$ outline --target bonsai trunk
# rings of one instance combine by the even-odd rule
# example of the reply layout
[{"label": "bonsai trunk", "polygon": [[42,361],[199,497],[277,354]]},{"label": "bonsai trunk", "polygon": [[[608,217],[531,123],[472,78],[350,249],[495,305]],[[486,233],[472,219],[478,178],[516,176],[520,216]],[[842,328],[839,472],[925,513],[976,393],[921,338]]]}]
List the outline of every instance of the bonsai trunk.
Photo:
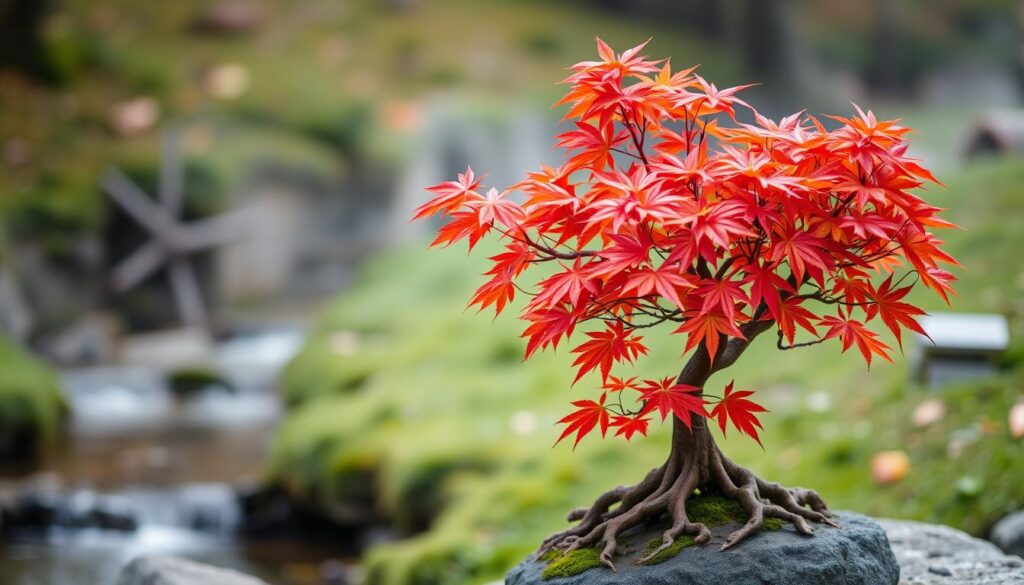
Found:
[{"label": "bonsai trunk", "polygon": [[[689,521],[686,510],[686,501],[698,488],[702,494],[715,493],[737,501],[750,517],[745,525],[728,536],[721,547],[724,551],[759,529],[765,518],[776,518],[792,523],[798,532],[809,535],[813,533],[808,520],[835,526],[822,499],[812,490],[786,487],[760,479],[748,470],[732,462],[722,454],[709,430],[706,417],[693,416],[689,425],[674,417],[671,451],[665,464],[649,472],[641,482],[629,487],[619,486],[601,495],[591,506],[569,512],[569,522],[579,521],[574,527],[549,537],[541,546],[538,554],[543,555],[552,550],[570,551],[604,542],[601,558],[603,564],[614,570],[613,556],[617,548],[617,538],[622,532],[647,520],[664,515],[670,517],[671,525],[663,534],[662,544],[640,562],[651,558],[670,546],[681,534],[691,535],[696,543],[708,542],[712,535],[706,525]],[[703,344],[697,349],[678,377],[678,382],[702,388],[712,374],[733,364],[753,338],[770,327],[772,321],[752,321],[742,328],[745,338],[724,339],[713,363]]]}]

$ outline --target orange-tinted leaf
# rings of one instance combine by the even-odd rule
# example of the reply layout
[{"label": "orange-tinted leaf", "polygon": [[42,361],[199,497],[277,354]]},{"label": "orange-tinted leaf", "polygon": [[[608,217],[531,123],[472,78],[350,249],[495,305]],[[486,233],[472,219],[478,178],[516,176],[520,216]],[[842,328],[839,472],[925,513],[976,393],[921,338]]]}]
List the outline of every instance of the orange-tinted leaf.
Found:
[{"label": "orange-tinted leaf", "polygon": [[609,392],[620,392],[627,389],[639,390],[636,377],[632,377],[625,379],[610,375],[601,388]]},{"label": "orange-tinted leaf", "polygon": [[912,290],[910,286],[896,289],[892,289],[892,275],[890,275],[880,286],[871,293],[872,304],[867,306],[867,318],[871,319],[878,315],[896,338],[902,348],[901,328],[909,329],[922,335],[927,336],[923,328],[918,324],[916,317],[926,314],[923,310],[901,300]]},{"label": "orange-tinted leaf", "polygon": [[676,331],[688,333],[686,352],[692,349],[702,342],[706,347],[712,362],[715,360],[721,335],[731,335],[742,339],[746,338],[731,319],[719,311],[696,312],[687,312],[685,322]]},{"label": "orange-tinted leaf", "polygon": [[843,343],[843,353],[855,343],[869,367],[871,363],[872,354],[876,354],[890,362],[892,361],[887,351],[892,349],[879,339],[876,333],[866,328],[861,322],[841,316],[828,316],[821,319],[821,324],[829,328],[824,335],[825,339],[839,337]]},{"label": "orange-tinted leaf", "polygon": [[810,311],[800,305],[800,301],[794,297],[790,297],[780,303],[776,320],[779,328],[782,332],[787,341],[791,344],[794,342],[796,327],[798,325],[813,335],[817,336],[817,332],[812,321],[815,317]]},{"label": "orange-tinted leaf", "polygon": [[480,179],[476,178],[471,168],[467,167],[466,173],[459,174],[457,181],[448,181],[426,188],[435,195],[430,201],[415,210],[413,219],[419,219],[440,212],[450,213],[456,210],[469,198],[473,196],[480,197],[475,191],[479,185]]}]

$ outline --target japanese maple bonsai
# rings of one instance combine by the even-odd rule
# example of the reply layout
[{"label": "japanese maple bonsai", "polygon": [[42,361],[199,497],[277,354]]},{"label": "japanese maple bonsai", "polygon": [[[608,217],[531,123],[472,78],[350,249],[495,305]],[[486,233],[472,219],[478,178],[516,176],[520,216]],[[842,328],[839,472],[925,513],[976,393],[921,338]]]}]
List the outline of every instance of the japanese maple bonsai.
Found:
[{"label": "japanese maple bonsai", "polygon": [[[812,534],[811,522],[833,524],[828,509],[816,492],[765,481],[722,455],[706,422],[714,418],[724,433],[727,422],[759,442],[757,413],[766,410],[730,383],[718,397],[704,391],[709,376],[734,364],[756,338],[772,330],[780,351],[839,339],[844,351],[855,345],[869,365],[874,354],[889,361],[891,348],[866,324],[880,320],[900,344],[903,329],[924,333],[915,318],[924,312],[903,299],[916,284],[930,288],[947,301],[954,278],[941,265],[955,263],[930,230],[952,226],[937,215],[940,210],[909,192],[936,178],[907,154],[907,128],[859,110],[852,118],[830,117],[834,130],[803,112],[772,122],[736,96],[745,86],[720,90],[690,69],[673,72],[668,61],[652,61],[638,54],[644,44],[618,54],[598,39],[599,60],[575,64],[564,100],[576,128],[559,136],[557,144],[571,155],[560,167],[545,166],[503,192],[484,190],[470,168],[456,180],[429,187],[434,197],[416,211],[416,219],[439,214],[451,220],[440,228],[434,246],[467,240],[471,250],[485,235],[495,234],[507,242],[470,303],[501,312],[519,291],[531,296],[523,311],[527,358],[590,325],[575,350],[576,381],[595,369],[603,382],[596,400],[575,400],[559,441],[575,433],[575,443],[596,429],[626,438],[646,434],[651,417],[672,418],[672,446],[666,462],[634,485],[608,490],[589,507],[570,512],[569,519],[578,524],[545,540],[540,553],[604,544],[600,560],[611,569],[620,533],[658,515],[672,520],[652,558],[685,533],[699,543],[710,540],[709,528],[687,518],[686,501],[697,489],[738,501],[750,519],[723,542],[725,550],[759,529],[765,517],[790,522],[799,533]],[[638,331],[663,324],[674,326],[673,334],[685,335],[686,362],[678,376],[655,380],[611,375],[616,364],[631,363],[647,350]],[[547,273],[529,283],[523,275],[538,265],[552,265]],[[748,109],[755,123],[739,123],[735,116],[737,106]]]}]

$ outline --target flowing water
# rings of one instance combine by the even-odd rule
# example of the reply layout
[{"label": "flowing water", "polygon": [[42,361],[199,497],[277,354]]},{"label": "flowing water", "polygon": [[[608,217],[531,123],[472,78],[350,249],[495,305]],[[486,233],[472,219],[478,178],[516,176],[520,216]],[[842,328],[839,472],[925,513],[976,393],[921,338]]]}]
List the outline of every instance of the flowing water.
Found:
[{"label": "flowing water", "polygon": [[101,585],[115,583],[121,567],[141,554],[170,554],[243,570],[277,584],[345,583],[352,546],[339,540],[264,536],[257,538],[239,536],[244,519],[238,492],[259,484],[266,467],[273,430],[282,410],[272,384],[284,362],[292,355],[301,339],[301,331],[278,330],[231,340],[219,346],[213,361],[231,387],[213,385],[182,397],[174,394],[157,371],[143,367],[108,367],[64,372],[64,384],[71,410],[67,441],[33,469],[8,470],[0,478],[0,502],[18,508],[31,527],[5,532],[0,544],[0,585]]}]

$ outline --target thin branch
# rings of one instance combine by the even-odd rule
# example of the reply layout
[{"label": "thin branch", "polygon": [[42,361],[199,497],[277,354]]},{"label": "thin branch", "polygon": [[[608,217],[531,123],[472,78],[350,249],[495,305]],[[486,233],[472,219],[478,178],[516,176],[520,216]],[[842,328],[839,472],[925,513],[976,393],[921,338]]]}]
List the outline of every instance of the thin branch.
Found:
[{"label": "thin branch", "polygon": [[637,155],[620,148],[613,147],[609,150],[625,155],[629,156],[638,160],[643,161],[644,159]]},{"label": "thin branch", "polygon": [[789,350],[797,348],[813,346],[827,341],[830,338],[823,338],[807,342],[796,343],[789,345],[784,345],[783,341],[784,339],[782,331],[778,330],[777,348],[781,350]]},{"label": "thin branch", "polygon": [[638,156],[645,166],[649,164],[649,162],[643,149],[643,144],[644,140],[642,136],[638,136],[637,132],[637,128],[632,121],[630,121],[626,113],[625,107],[620,105],[620,115],[624,124],[629,131],[632,141],[638,152]]},{"label": "thin branch", "polygon": [[551,257],[539,259],[539,261],[545,261],[555,259],[572,260],[580,258],[597,256],[597,251],[589,250],[579,251],[561,252],[555,249],[536,242],[529,237],[524,230],[520,229],[521,237],[515,235],[509,231],[498,229],[501,233],[517,241],[525,243],[531,247],[546,254]]}]

